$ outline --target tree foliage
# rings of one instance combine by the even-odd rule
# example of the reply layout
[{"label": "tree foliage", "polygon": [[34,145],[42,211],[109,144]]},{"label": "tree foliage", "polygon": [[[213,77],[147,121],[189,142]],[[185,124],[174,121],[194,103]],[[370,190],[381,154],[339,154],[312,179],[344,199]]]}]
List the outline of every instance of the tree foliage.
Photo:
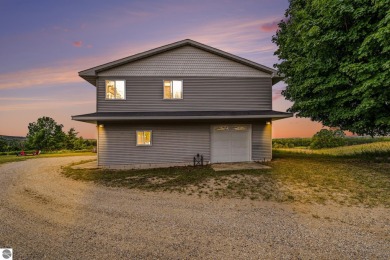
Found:
[{"label": "tree foliage", "polygon": [[340,130],[332,130],[322,129],[314,135],[312,139],[310,144],[310,148],[314,149],[327,148],[337,147],[342,146],[346,144],[345,139],[345,134]]},{"label": "tree foliage", "polygon": [[284,76],[288,87],[282,93],[286,99],[295,102],[289,110],[300,117],[309,117],[313,120],[321,122],[326,126],[338,128],[362,135],[385,135],[390,134],[390,0],[290,0],[290,4],[285,14],[286,19],[279,24],[279,29],[272,41],[279,47],[275,53],[280,58],[280,63],[275,65]]},{"label": "tree foliage", "polygon": [[49,117],[42,117],[38,118],[37,122],[29,123],[28,127],[27,142],[27,146],[32,149],[49,150],[57,150],[63,148],[66,137],[65,133],[62,131],[63,125],[61,124],[57,124],[55,120]]},{"label": "tree foliage", "polygon": [[78,133],[74,128],[70,128],[70,129],[66,134],[65,148],[71,150],[81,150],[91,148],[92,146],[96,146],[96,140],[91,140],[85,139],[82,137],[77,137]]},{"label": "tree foliage", "polygon": [[73,128],[70,128],[66,135],[66,145],[65,143],[66,148],[71,150],[75,149],[75,145],[77,141],[78,138],[77,137],[78,132]]},{"label": "tree foliage", "polygon": [[83,139],[83,137],[77,137],[78,134],[74,128],[70,128],[68,132],[63,132],[63,125],[55,123],[55,120],[49,117],[41,117],[35,122],[29,124],[28,129],[29,130],[26,138],[11,136],[0,136],[0,153],[14,152],[24,150],[38,150],[49,151],[66,149],[69,150],[80,150],[91,149],[97,145],[96,140],[88,139]]},{"label": "tree foliage", "polygon": [[58,123],[53,119],[49,117],[41,117],[35,122],[29,124],[28,129],[29,131],[27,135],[27,149],[37,149],[46,151],[61,150],[59,149],[77,150],[90,149],[94,146],[96,146],[96,140],[92,140],[84,139],[81,137],[77,137],[78,133],[74,128],[70,128],[67,133],[63,132],[63,125]]}]

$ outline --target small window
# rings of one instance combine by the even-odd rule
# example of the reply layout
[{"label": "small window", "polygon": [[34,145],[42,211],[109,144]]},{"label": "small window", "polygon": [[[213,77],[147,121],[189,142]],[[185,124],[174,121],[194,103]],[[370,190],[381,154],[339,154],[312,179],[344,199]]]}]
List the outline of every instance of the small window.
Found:
[{"label": "small window", "polygon": [[106,80],[106,99],[125,99],[125,81],[123,80]]},{"label": "small window", "polygon": [[146,130],[148,131],[136,131],[137,139],[137,146],[151,146],[152,144],[151,140],[152,136],[152,131],[150,130]]},{"label": "small window", "polygon": [[236,131],[246,131],[247,129],[247,127],[245,126],[236,126],[232,128]]},{"label": "small window", "polygon": [[164,80],[164,99],[182,99],[183,97],[183,81],[181,80]]},{"label": "small window", "polygon": [[214,130],[219,131],[228,131],[229,129],[229,127],[227,126],[219,126],[214,128],[216,129]]}]

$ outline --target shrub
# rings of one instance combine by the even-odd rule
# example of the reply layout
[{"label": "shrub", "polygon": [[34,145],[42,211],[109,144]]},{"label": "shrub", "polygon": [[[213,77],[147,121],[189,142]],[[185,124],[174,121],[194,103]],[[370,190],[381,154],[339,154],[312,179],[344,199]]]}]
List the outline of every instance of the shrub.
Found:
[{"label": "shrub", "polygon": [[337,147],[345,145],[345,133],[340,130],[332,130],[322,129],[313,136],[310,146],[311,149],[315,149],[328,148]]},{"label": "shrub", "polygon": [[284,145],[279,143],[273,143],[272,147],[273,145],[273,148],[284,148]]}]

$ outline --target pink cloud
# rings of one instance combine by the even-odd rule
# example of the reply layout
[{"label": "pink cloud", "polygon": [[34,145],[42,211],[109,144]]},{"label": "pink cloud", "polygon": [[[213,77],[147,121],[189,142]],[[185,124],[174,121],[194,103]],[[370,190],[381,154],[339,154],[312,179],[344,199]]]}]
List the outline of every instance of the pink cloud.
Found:
[{"label": "pink cloud", "polygon": [[[30,100],[30,102],[24,103],[12,104],[6,105],[8,104],[0,106],[0,111],[27,111],[36,110],[51,109],[67,108],[76,106],[80,106],[91,105],[95,104],[95,100],[76,100],[72,101],[66,100],[55,100],[43,101],[39,99],[35,100]],[[32,103],[37,103],[35,102],[39,102],[39,104],[34,104]]]},{"label": "pink cloud", "polygon": [[74,41],[72,45],[75,47],[82,47],[83,43],[82,41],[75,41],[75,43]]},{"label": "pink cloud", "polygon": [[[27,88],[37,86],[52,85],[54,86],[59,84],[68,83],[82,82],[82,79],[78,77],[77,73],[78,69],[75,65],[71,66],[61,66],[45,67],[30,69],[19,71],[7,73],[0,74],[0,90],[4,89]],[[19,80],[15,81],[15,79],[20,77],[24,77]]]},{"label": "pink cloud", "polygon": [[272,22],[263,24],[262,26],[261,24],[260,30],[264,32],[274,32],[278,29],[278,25],[279,21],[274,21]]},{"label": "pink cloud", "polygon": [[26,97],[0,97],[0,100],[5,101],[46,101],[51,99],[38,98]]},{"label": "pink cloud", "polygon": [[[193,28],[190,32],[183,33],[178,36],[177,40],[188,38],[237,55],[241,55],[245,54],[249,55],[268,52],[273,53],[277,47],[274,44],[270,43],[270,38],[268,33],[257,33],[259,26],[277,20],[277,17],[273,16],[274,17],[267,17],[259,19],[251,19],[245,18],[237,19],[221,20],[211,23]],[[264,59],[258,62],[264,63]]]},{"label": "pink cloud", "polygon": [[[77,75],[79,71],[104,63],[128,56],[159,46],[163,45],[162,41],[153,43],[147,43],[143,45],[129,47],[127,46],[119,48],[115,51],[96,56],[78,58],[78,59],[65,60],[54,63],[49,66],[32,68],[28,69],[5,73],[0,73],[0,90],[7,89],[11,89],[20,88],[18,89],[31,88],[41,86],[50,86],[55,87],[60,84],[75,83],[87,83]],[[15,78],[21,79],[16,81]]]},{"label": "pink cloud", "polygon": [[[281,19],[277,20],[275,20],[267,23],[263,23],[260,27],[260,30],[264,32],[275,32],[277,31],[279,27],[278,28],[278,24],[283,20]],[[283,19],[284,22],[286,20],[284,19]]]}]

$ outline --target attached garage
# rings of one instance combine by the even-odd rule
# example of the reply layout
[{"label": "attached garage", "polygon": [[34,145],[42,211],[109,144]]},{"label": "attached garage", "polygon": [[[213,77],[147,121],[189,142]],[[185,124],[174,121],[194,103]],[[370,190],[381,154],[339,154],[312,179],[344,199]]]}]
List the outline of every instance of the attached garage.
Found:
[{"label": "attached garage", "polygon": [[227,125],[211,125],[211,163],[226,162],[234,162],[251,161],[251,124],[231,124]]}]

